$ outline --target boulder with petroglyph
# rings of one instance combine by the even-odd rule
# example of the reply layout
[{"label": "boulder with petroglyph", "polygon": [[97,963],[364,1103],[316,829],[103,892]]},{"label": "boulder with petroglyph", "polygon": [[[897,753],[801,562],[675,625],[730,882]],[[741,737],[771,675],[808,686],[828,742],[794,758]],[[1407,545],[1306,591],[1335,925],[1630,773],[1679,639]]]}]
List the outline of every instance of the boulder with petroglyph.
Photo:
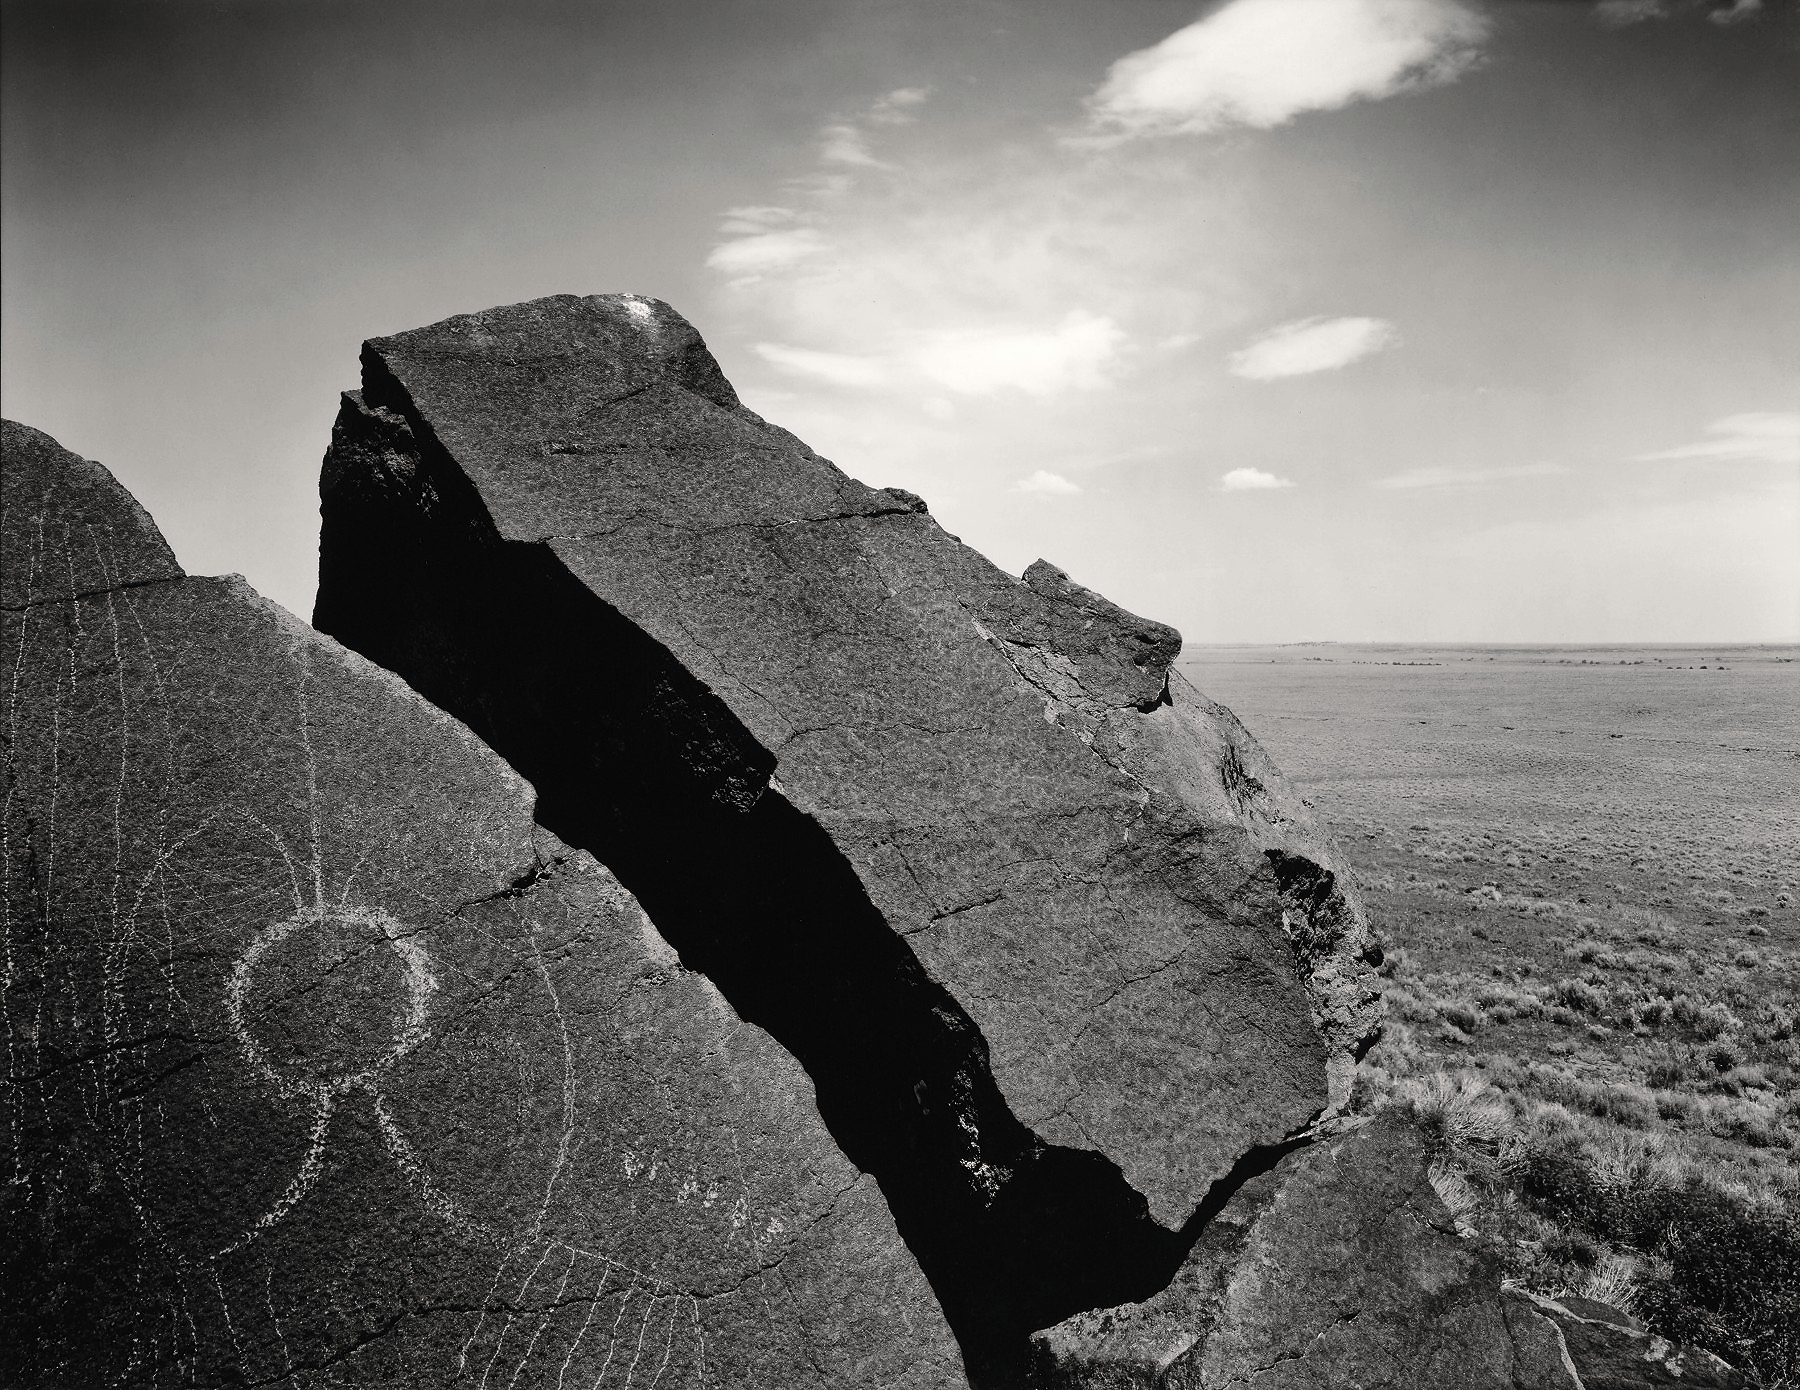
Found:
[{"label": "boulder with petroglyph", "polygon": [[938,1387],[964,1383],[956,1346],[873,1181],[848,1162],[819,1120],[810,1080],[786,1052],[681,962],[610,873],[533,824],[533,790],[464,727],[382,671],[230,579],[186,578],[146,514],[103,468],[10,421],[4,425],[4,822],[5,1222],[0,1381],[18,1386],[335,1385],[534,1387]]}]

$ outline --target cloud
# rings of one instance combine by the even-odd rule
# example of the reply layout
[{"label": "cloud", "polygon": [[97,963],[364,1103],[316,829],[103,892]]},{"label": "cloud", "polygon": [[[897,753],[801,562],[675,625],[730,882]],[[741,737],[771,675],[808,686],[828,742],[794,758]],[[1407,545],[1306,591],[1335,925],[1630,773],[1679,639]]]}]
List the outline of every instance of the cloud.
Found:
[{"label": "cloud", "polygon": [[857,168],[891,170],[893,166],[876,157],[869,147],[867,126],[897,126],[909,124],[917,119],[913,109],[928,100],[929,90],[925,88],[899,88],[877,99],[859,119],[833,121],[821,130],[820,159],[824,164]]},{"label": "cloud", "polygon": [[1615,26],[1623,26],[1666,17],[1667,13],[1659,0],[1599,0],[1595,7],[1596,16],[1603,22]]},{"label": "cloud", "polygon": [[1222,475],[1220,482],[1221,490],[1228,492],[1290,488],[1296,486],[1293,482],[1265,471],[1250,467],[1242,467],[1233,469]]},{"label": "cloud", "polygon": [[1458,468],[1446,466],[1424,467],[1373,480],[1371,486],[1386,489],[1412,489],[1469,486],[1515,478],[1554,476],[1566,473],[1566,469],[1554,463],[1539,462],[1509,467],[1483,468]]},{"label": "cloud", "polygon": [[1718,437],[1681,447],[1636,456],[1638,461],[1697,459],[1783,463],[1800,463],[1800,413],[1753,412],[1725,417],[1707,426],[1707,432]]},{"label": "cloud", "polygon": [[[1193,362],[1154,344],[1190,333],[1203,354],[1234,324],[1271,322],[1240,262],[1267,249],[1266,229],[1234,221],[1240,192],[1195,170],[1170,175],[1165,148],[1144,142],[1097,160],[1074,154],[1045,129],[1036,139],[937,138],[934,98],[900,108],[920,115],[917,125],[885,125],[858,118],[873,153],[893,167],[874,170],[822,163],[816,139],[802,148],[796,174],[741,202],[779,209],[750,216],[732,206],[724,242],[804,231],[798,243],[748,247],[714,256],[712,321],[732,324],[714,347],[748,399],[766,384],[795,393],[770,416],[858,477],[905,486],[938,500],[977,479],[971,509],[1010,497],[1013,507],[994,511],[1002,527],[1041,510],[1010,488],[1040,467],[1081,482],[1093,468],[1162,439],[1167,416],[1193,400]],[[791,353],[779,362],[756,349],[758,343]]]},{"label": "cloud", "polygon": [[731,207],[724,215],[721,230],[728,234],[753,234],[796,222],[800,215],[789,207],[766,205]]},{"label": "cloud", "polygon": [[1308,111],[1327,110],[1452,81],[1476,61],[1487,23],[1458,0],[1234,0],[1155,45],[1117,60],[1087,104],[1092,129],[1115,138],[1203,133],[1234,125],[1273,129]]},{"label": "cloud", "polygon": [[878,99],[870,108],[867,118],[872,124],[893,125],[908,124],[917,118],[911,109],[927,101],[929,94],[929,88],[899,88]]},{"label": "cloud", "polygon": [[765,342],[752,345],[756,354],[787,374],[841,386],[870,387],[884,385],[890,377],[883,363],[870,358],[818,351]]},{"label": "cloud", "polygon": [[754,206],[729,209],[721,224],[721,233],[727,238],[714,246],[707,257],[705,265],[740,280],[752,280],[773,272],[789,269],[826,248],[826,241],[816,229],[797,224],[801,216],[792,209],[775,206]]},{"label": "cloud", "polygon": [[821,133],[820,157],[825,163],[872,168],[884,167],[869,150],[865,134],[856,126],[849,124],[833,124],[825,127]]},{"label": "cloud", "polygon": [[[1622,27],[1647,21],[1669,19],[1677,9],[1691,14],[1701,7],[1701,0],[1598,0],[1594,8],[1595,15],[1602,22],[1614,27]],[[1758,18],[1763,8],[1763,0],[1710,0],[1706,7],[1708,20],[1719,25],[1731,25]]]},{"label": "cloud", "polygon": [[1028,476],[1017,481],[1014,485],[1015,491],[1048,495],[1073,495],[1083,491],[1079,486],[1060,475],[1040,468]]},{"label": "cloud", "polygon": [[1735,0],[1731,7],[1714,9],[1708,16],[1713,23],[1721,25],[1729,25],[1756,18],[1764,6],[1761,0]]},{"label": "cloud", "polygon": [[1314,317],[1280,325],[1230,357],[1232,375],[1252,380],[1268,380],[1338,369],[1398,342],[1392,323],[1377,318],[1359,317],[1322,318]]},{"label": "cloud", "polygon": [[968,330],[942,334],[915,352],[914,362],[926,375],[944,387],[961,394],[984,395],[1011,387],[1039,397],[1072,390],[1093,390],[1111,384],[1107,371],[1126,335],[1110,318],[1072,310],[1050,331]]}]

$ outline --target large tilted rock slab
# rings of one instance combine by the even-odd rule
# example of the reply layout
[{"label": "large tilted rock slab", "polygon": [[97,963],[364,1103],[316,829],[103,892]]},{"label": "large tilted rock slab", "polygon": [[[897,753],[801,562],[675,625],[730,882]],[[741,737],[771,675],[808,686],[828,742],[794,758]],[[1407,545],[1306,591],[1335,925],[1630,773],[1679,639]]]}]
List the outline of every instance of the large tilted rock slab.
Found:
[{"label": "large tilted rock slab", "polygon": [[362,392],[346,395],[325,466],[319,624],[467,721],[539,787],[541,820],[615,869],[684,956],[798,1055],[818,1084],[822,1111],[854,1159],[875,1171],[940,1292],[1039,1327],[1079,1307],[1149,1292],[1180,1260],[1175,1233],[1246,1151],[1280,1139],[1325,1107],[1377,1023],[1368,930],[1302,805],[1235,719],[1172,672],[1177,633],[1127,613],[1043,563],[1013,579],[944,532],[910,493],[865,487],[741,405],[695,331],[666,305],[636,296],[561,297],[461,317],[364,345]]},{"label": "large tilted rock slab", "polygon": [[940,1387],[964,1384],[955,1344],[875,1185],[848,1163],[819,1120],[809,1079],[781,1048],[684,968],[611,874],[532,824],[533,791],[462,726],[397,681],[229,579],[184,578],[146,515],[103,469],[10,422],[4,426],[6,753],[3,830],[6,1050],[1,1382],[24,1387],[228,1385],[450,1387]]},{"label": "large tilted rock slab", "polygon": [[1452,1217],[1432,1188],[1419,1135],[1397,1119],[1385,1117],[1346,1135],[1293,1152],[1246,1184],[1207,1226],[1169,1287],[1141,1303],[1081,1314],[1036,1336],[1033,1385],[1039,1390],[1514,1390],[1582,1390],[1556,1323],[1521,1294],[1501,1291],[1496,1263],[1457,1235]]}]

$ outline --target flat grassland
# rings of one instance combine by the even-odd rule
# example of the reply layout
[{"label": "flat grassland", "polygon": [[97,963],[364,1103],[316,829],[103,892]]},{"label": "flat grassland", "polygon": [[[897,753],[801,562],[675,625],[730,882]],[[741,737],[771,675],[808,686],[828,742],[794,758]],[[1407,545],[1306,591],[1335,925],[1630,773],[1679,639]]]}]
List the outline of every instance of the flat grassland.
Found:
[{"label": "flat grassland", "polygon": [[[1329,823],[1387,949],[1391,1025],[1358,1082],[1368,1104],[1403,1103],[1446,1129],[1440,1189],[1469,1227],[1501,1243],[1516,1278],[1541,1287],[1637,1303],[1652,1324],[1710,1345],[1772,1384],[1794,1383],[1793,1306],[1746,1308],[1736,1285],[1769,1276],[1800,1284],[1793,1258],[1800,1171],[1800,647],[1418,647],[1306,644],[1285,647],[1190,647],[1180,666],[1199,689],[1231,707]],[[1716,1210],[1774,1231],[1775,1268],[1727,1269],[1697,1293],[1681,1250],[1746,1235],[1727,1220],[1698,1233],[1670,1215],[1675,1190],[1725,1204]]]}]

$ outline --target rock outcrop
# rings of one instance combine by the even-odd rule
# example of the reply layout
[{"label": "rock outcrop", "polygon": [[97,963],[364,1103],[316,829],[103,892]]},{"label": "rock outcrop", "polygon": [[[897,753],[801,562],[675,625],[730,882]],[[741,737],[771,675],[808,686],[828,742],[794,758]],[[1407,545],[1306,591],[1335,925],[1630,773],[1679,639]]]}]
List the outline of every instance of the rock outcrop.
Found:
[{"label": "rock outcrop", "polygon": [[537,786],[540,822],[614,870],[689,965],[804,1064],[831,1132],[856,1166],[875,1175],[981,1377],[1019,1373],[1030,1333],[1082,1309],[1151,1297],[1181,1266],[1196,1226],[1266,1156],[1347,1092],[1350,1068],[1378,1025],[1373,938],[1302,804],[1231,714],[1194,691],[1172,667],[1179,636],[1122,610],[1042,562],[1015,580],[944,532],[911,493],[866,488],[742,406],[693,329],[663,303],[635,296],[558,297],[462,317],[364,345],[362,391],[346,395],[325,464],[318,624],[462,719]]},{"label": "rock outcrop", "polygon": [[533,824],[533,790],[454,718],[232,579],[186,578],[142,509],[99,467],[8,421],[3,434],[5,765],[3,836],[6,1049],[2,1382],[22,1387],[227,1385],[447,1387],[945,1387],[965,1383],[954,1341],[873,1180],[857,1171],[821,1124],[809,1079],[785,1050],[684,967],[611,873]]},{"label": "rock outcrop", "polygon": [[1600,1304],[1501,1288],[1495,1256],[1450,1217],[1410,1121],[1338,1114],[1380,1017],[1379,948],[1309,813],[1239,723],[1174,672],[1181,639],[1039,562],[1013,580],[941,530],[911,493],[866,488],[741,406],[693,329],[659,301],[612,295],[517,304],[365,344],[363,391],[346,395],[324,468],[320,599],[314,631],[233,578],[188,578],[146,513],[104,468],[11,421],[0,426],[0,651],[7,669],[0,852],[6,1050],[0,1382],[25,1386],[761,1387],[824,1390],[1612,1390],[1739,1383],[1731,1369]]},{"label": "rock outcrop", "polygon": [[1681,1386],[1731,1390],[1742,1376],[1705,1350],[1671,1343],[1621,1311],[1585,1298],[1552,1299],[1501,1284],[1498,1259],[1478,1241],[1464,1236],[1432,1186],[1427,1149],[1411,1123],[1390,1112],[1319,1142],[1297,1147],[1248,1181],[1204,1224],[1186,1260],[1166,1287],[1142,1302],[1084,1312],[1033,1337],[1032,1390],[1626,1390]]},{"label": "rock outcrop", "polygon": [[1556,1324],[1522,1296],[1503,1295],[1495,1261],[1457,1234],[1452,1217],[1430,1185],[1426,1156],[1416,1131],[1394,1117],[1385,1117],[1325,1142],[1298,1149],[1250,1180],[1204,1229],[1174,1280],[1154,1297],[1135,1304],[1084,1313],[1036,1335],[1034,1383],[1044,1390],[1350,1390],[1581,1390]]}]

